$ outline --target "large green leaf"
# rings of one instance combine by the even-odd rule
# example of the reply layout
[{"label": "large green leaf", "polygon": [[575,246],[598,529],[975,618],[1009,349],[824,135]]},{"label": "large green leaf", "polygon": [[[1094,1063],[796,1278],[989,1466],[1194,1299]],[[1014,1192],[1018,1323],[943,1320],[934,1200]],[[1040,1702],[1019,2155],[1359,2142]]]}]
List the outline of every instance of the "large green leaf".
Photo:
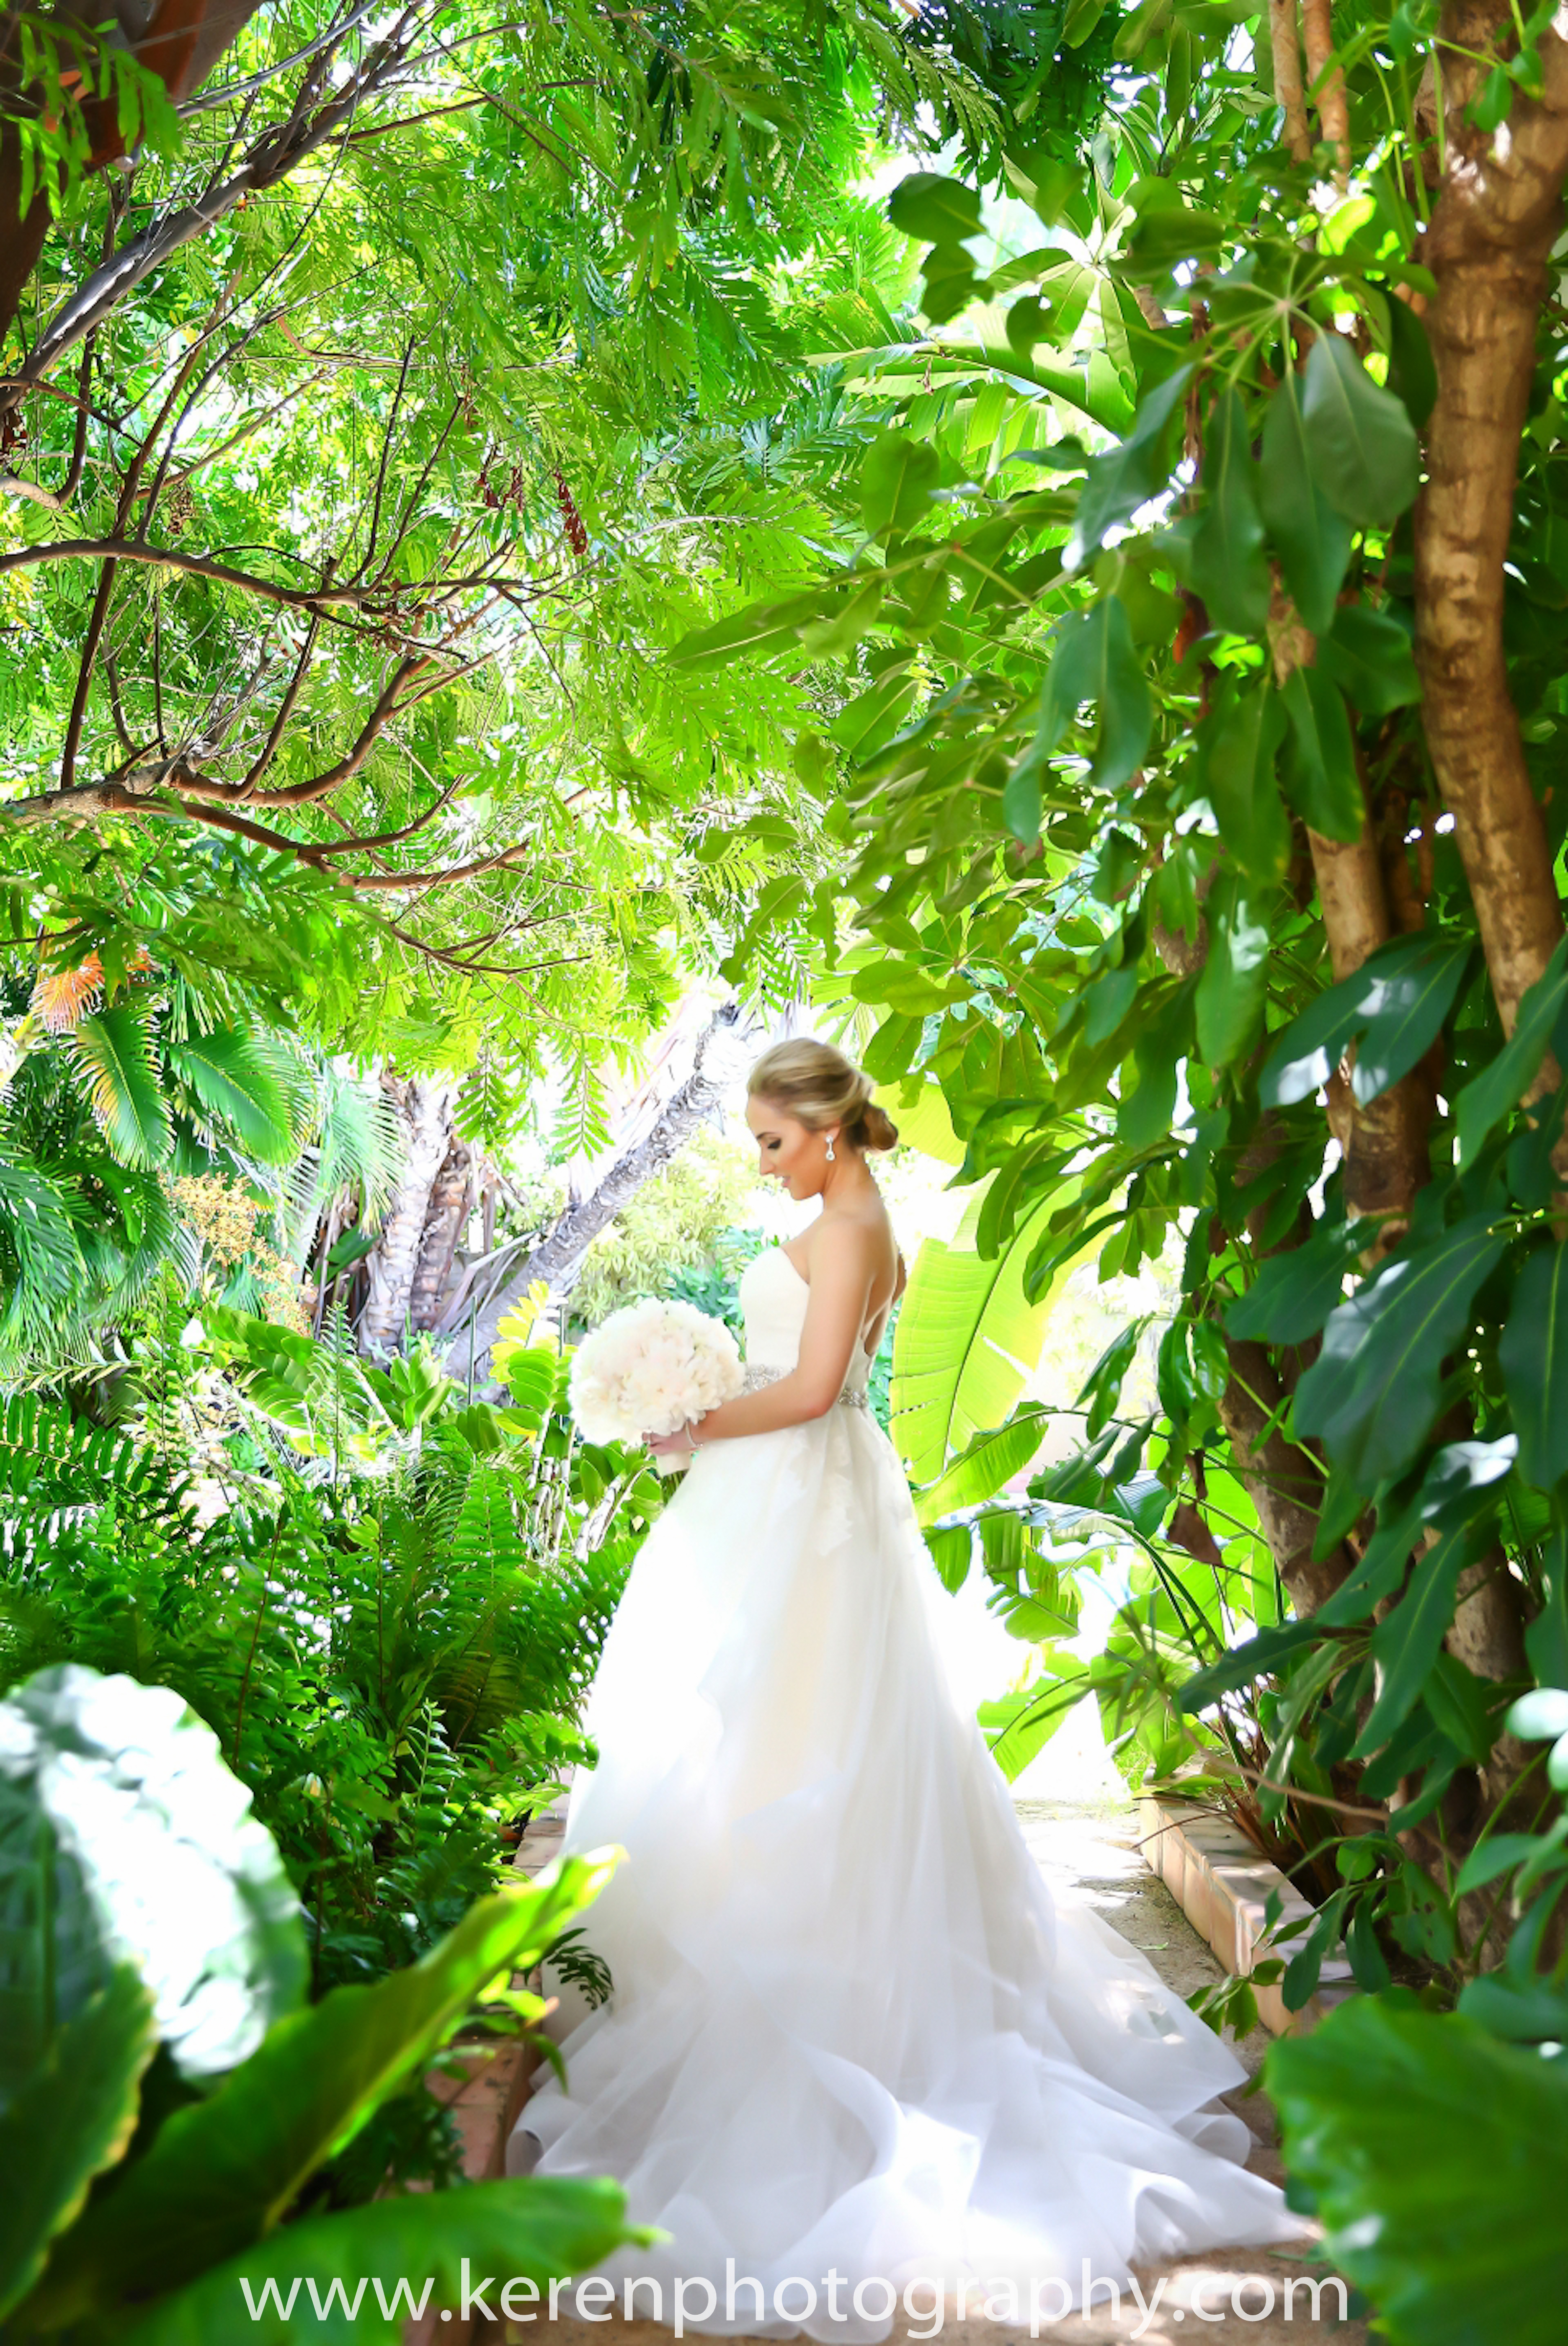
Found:
[{"label": "large green leaf", "polygon": [[1385,1092],[1411,1070],[1435,1040],[1453,1003],[1471,954],[1470,943],[1434,933],[1396,940],[1369,958],[1349,984],[1359,987],[1359,1017],[1362,1024],[1351,1080],[1352,1096],[1363,1107]]},{"label": "large green leaf", "polygon": [[615,1861],[609,1852],[565,1860],[535,1886],[484,1900],[422,1961],[369,1985],[336,1988],[317,2005],[275,2025],[260,2048],[208,2098],[176,2112],[105,2203],[60,2241],[35,2300],[55,2324],[184,2282],[220,2259],[241,2254],[281,2220],[308,2177],[355,2135],[379,2105],[426,2066],[496,1975],[528,1967],[603,1886]]},{"label": "large green leaf", "polygon": [[1401,1507],[1385,1502],[1380,1508],[1377,1527],[1359,1560],[1326,1602],[1313,1610],[1312,1620],[1321,1628],[1352,1626],[1369,1617],[1379,1604],[1395,1594],[1405,1580],[1411,1554],[1424,1529],[1420,1494]]},{"label": "large green leaf", "polygon": [[901,1146],[910,1146],[939,1162],[956,1167],[962,1163],[966,1150],[953,1129],[951,1112],[940,1084],[921,1079],[913,1100],[907,1096],[907,1087],[892,1084],[878,1086],[874,1097],[897,1126]]},{"label": "large green leaf", "polygon": [[46,2055],[54,2029],[80,2012],[119,1960],[134,1961],[155,1999],[159,2032],[187,2075],[203,2077],[229,2069],[256,2047],[270,2022],[296,2006],[305,1986],[306,1957],[297,1898],[270,1835],[249,1813],[251,1794],[224,1766],[215,1736],[174,1691],[66,1664],[42,1670],[12,1691],[0,1714],[0,2090],[15,2089]]},{"label": "large green leaf", "polygon": [[1027,1301],[1023,1280],[1033,1242],[1060,1200],[1047,1197],[1017,1221],[1012,1239],[994,1259],[983,1260],[974,1251],[974,1234],[985,1196],[982,1189],[969,1205],[952,1244],[928,1238],[920,1248],[902,1301],[893,1345],[891,1431],[913,1483],[930,1483],[944,1472],[951,1453],[965,1451],[978,1433],[999,1427],[1008,1418],[1024,1380],[1038,1362],[1054,1289],[1037,1304]]},{"label": "large green leaf", "polygon": [[1268,972],[1270,935],[1268,924],[1252,904],[1234,873],[1222,873],[1207,902],[1209,949],[1194,998],[1198,1052],[1207,1065],[1219,1068],[1247,1054],[1261,1025]]},{"label": "large green leaf", "polygon": [[1040,835],[1041,779],[1047,759],[1059,748],[1084,702],[1095,704],[1098,720],[1089,780],[1092,786],[1109,792],[1131,779],[1147,750],[1153,726],[1153,699],[1132,639],[1125,607],[1114,592],[1060,622],[1052,662],[1042,689],[1037,735],[1009,777],[1003,791],[1003,818],[1010,831],[1029,843]]},{"label": "large green leaf", "polygon": [[79,2214],[93,2179],[122,2157],[136,2127],[140,2080],[158,2045],[151,1997],[132,1965],[125,1964],[53,2035],[43,2061],[0,2113],[0,2172],[6,2179],[0,2199],[0,2319],[20,2300],[43,2270],[50,2241]]},{"label": "large green leaf", "polygon": [[1042,359],[1025,360],[1005,342],[983,342],[949,344],[945,353],[962,366],[993,373],[1013,386],[1044,392],[1076,408],[1109,433],[1124,432],[1134,420],[1133,403],[1122,377],[1111,366],[1103,350],[1094,349],[1083,363],[1053,364]]},{"label": "large green leaf", "polygon": [[171,1152],[173,1135],[169,1111],[156,1072],[148,1019],[122,1004],[80,1020],[71,1040],[85,1074],[92,1110],[111,1152],[128,1167],[148,1168],[163,1163]]},{"label": "large green leaf", "polygon": [[1283,770],[1285,790],[1297,812],[1312,831],[1330,839],[1350,843],[1359,838],[1365,821],[1365,802],[1357,766],[1353,736],[1343,696],[1332,679],[1318,668],[1296,668],[1280,689],[1290,724],[1290,738]]},{"label": "large green leaf", "polygon": [[1409,633],[1391,614],[1371,610],[1365,604],[1349,604],[1337,610],[1331,627],[1319,639],[1318,663],[1324,674],[1340,688],[1354,708],[1365,715],[1387,714],[1420,699],[1420,688]]},{"label": "large green leaf", "polygon": [[1169,1129],[1176,1105],[1179,1062],[1191,1047],[1197,977],[1189,977],[1174,985],[1150,1015],[1137,1022],[1130,1060],[1123,1065],[1115,1128],[1117,1140],[1125,1149],[1135,1153],[1155,1147]]},{"label": "large green leaf", "polygon": [[1462,1525],[1445,1532],[1430,1550],[1416,1558],[1409,1587],[1372,1633],[1370,1650],[1377,1667],[1377,1697],[1348,1758],[1363,1760],[1384,1749],[1413,1708],[1432,1669],[1453,1617],[1457,1582],[1470,1545],[1470,1529]]},{"label": "large green leaf", "polygon": [[1325,633],[1332,624],[1338,596],[1349,565],[1352,536],[1351,525],[1336,511],[1312,477],[1297,376],[1287,374],[1270,399],[1263,427],[1258,482],[1260,506],[1269,537],[1278,551],[1287,584],[1304,623],[1316,636]]},{"label": "large green leaf", "polygon": [[786,598],[757,602],[708,627],[687,632],[667,656],[667,664],[673,669],[698,673],[718,669],[742,657],[764,656],[799,643],[803,627],[840,619],[853,597],[839,581],[829,581],[819,588]]},{"label": "large green leaf", "polygon": [[860,482],[863,525],[871,535],[906,531],[930,509],[940,474],[940,460],[934,447],[902,432],[883,431],[872,442],[862,463]]},{"label": "large green leaf", "polygon": [[1527,1482],[1550,1491],[1568,1474],[1568,1244],[1540,1249],[1530,1257],[1515,1283],[1508,1321],[1497,1350],[1518,1443],[1519,1469]]},{"label": "large green leaf", "polygon": [[1260,1676],[1275,1672],[1279,1663],[1300,1647],[1310,1644],[1318,1634],[1309,1621],[1293,1621],[1265,1627],[1242,1644],[1227,1651],[1218,1660],[1184,1680],[1172,1696],[1176,1709],[1194,1713],[1217,1701],[1223,1693],[1252,1683]]},{"label": "large green leaf", "polygon": [[299,1149],[291,1127],[288,1099],[265,1051],[252,1036],[231,1028],[219,1027],[166,1045],[166,1056],[170,1067],[185,1077],[209,1114],[229,1127],[249,1154],[265,1163],[291,1162]]},{"label": "large green leaf", "polygon": [[1425,2012],[1406,1990],[1344,2002],[1307,2035],[1284,2037],[1270,2046],[1263,2076],[1282,2123],[1286,2167],[1313,2191],[1329,2257],[1368,2294],[1395,2346],[1557,2346],[1562,2335],[1561,2211],[1568,2200],[1568,2064],[1497,2040],[1466,2014]]},{"label": "large green leaf", "polygon": [[1335,332],[1319,332],[1308,356],[1303,377],[1302,422],[1312,480],[1339,514],[1358,527],[1389,527],[1413,500],[1419,484],[1420,457],[1414,429],[1402,402],[1372,382],[1349,342]]},{"label": "large green leaf", "polygon": [[1210,260],[1221,251],[1231,231],[1226,220],[1216,212],[1193,209],[1184,201],[1172,178],[1153,175],[1137,182],[1128,194],[1139,215],[1128,248],[1136,275],[1145,278],[1164,276],[1189,260]]},{"label": "large green leaf", "polygon": [[1366,1246],[1366,1232],[1351,1221],[1319,1220],[1304,1245],[1288,1247],[1263,1260],[1249,1288],[1225,1309],[1225,1324],[1233,1336],[1285,1344],[1300,1344],[1316,1335],[1342,1297],[1346,1272],[1356,1253]]},{"label": "large green leaf", "polygon": [[934,1525],[943,1515],[983,1504],[1031,1463],[1044,1440],[1054,1412],[1045,1403],[1025,1403],[1002,1424],[978,1433],[933,1484],[917,1493],[916,1515],[923,1528]]},{"label": "large green leaf", "polygon": [[1261,881],[1278,882],[1289,862],[1290,829],[1276,780],[1275,759],[1287,728],[1280,697],[1266,682],[1243,690],[1225,689],[1212,713],[1198,728],[1198,784],[1208,800],[1227,848],[1243,872]]},{"label": "large green leaf", "polygon": [[121,2333],[124,2346],[233,2346],[240,2338],[277,2346],[309,2341],[322,2346],[402,2346],[409,2314],[423,2308],[463,2310],[465,2282],[504,2328],[502,2290],[514,2280],[534,2286],[514,2291],[507,2310],[538,2321],[538,2302],[551,2280],[587,2272],[622,2245],[648,2246],[655,2229],[625,2223],[625,2193],[612,2179],[526,2178],[483,2183],[440,2194],[397,2197],[285,2228],[265,2244],[211,2270]]},{"label": "large green leaf", "polygon": [[1110,530],[1126,522],[1138,508],[1158,495],[1168,483],[1173,458],[1174,432],[1192,369],[1184,365],[1166,378],[1144,398],[1132,430],[1117,447],[1093,460],[1079,501],[1074,525],[1063,555],[1064,567],[1070,570],[1084,564],[1100,547]]},{"label": "large green leaf", "polygon": [[1559,943],[1541,977],[1526,992],[1519,1005],[1513,1032],[1496,1056],[1458,1095],[1455,1104],[1458,1160],[1461,1167],[1471,1164],[1494,1127],[1522,1097],[1537,1075],[1568,1000],[1568,937]]},{"label": "large green leaf", "polygon": [[1153,721],[1153,700],[1132,640],[1125,607],[1118,595],[1109,594],[1082,615],[1062,624],[1044,692],[1044,721],[1054,747],[1061,740],[1084,702],[1097,707],[1099,722],[1089,781],[1099,790],[1112,792],[1133,777],[1147,748]]},{"label": "large green leaf", "polygon": [[1054,1674],[1048,1681],[981,1704],[975,1713],[993,1758],[1009,1783],[1016,1780],[1079,1703],[1094,1690],[1088,1665],[1068,1653],[1053,1656]]},{"label": "large green leaf", "polygon": [[888,215],[892,225],[907,237],[935,244],[957,243],[983,233],[980,193],[963,183],[933,172],[915,172],[905,177],[888,197]]},{"label": "large green leaf", "polygon": [[1501,1257],[1505,1242],[1484,1216],[1472,1216],[1456,1224],[1433,1243],[1392,1258],[1350,1299],[1333,1311],[1325,1327],[1321,1352],[1298,1387],[1292,1412],[1297,1433],[1322,1439],[1334,1461],[1369,1493],[1409,1466],[1432,1424],[1443,1362],[1464,1336],[1474,1290]]},{"label": "large green leaf", "polygon": [[973,1541],[970,1525],[966,1523],[926,1531],[926,1547],[943,1586],[951,1594],[956,1594],[966,1584],[972,1565]]},{"label": "large green leaf", "polygon": [[1391,295],[1387,304],[1391,350],[1387,388],[1401,401],[1418,431],[1426,425],[1436,400],[1438,387],[1435,362],[1428,333],[1420,318],[1408,301]]},{"label": "large green leaf", "polygon": [[1190,586],[1202,597],[1212,621],[1239,634],[1262,635],[1268,618],[1270,586],[1246,413],[1237,392],[1227,388],[1213,403],[1206,434],[1203,478],[1205,499],[1190,546]]},{"label": "large green leaf", "polygon": [[1259,1076],[1259,1096],[1266,1107],[1288,1106],[1312,1094],[1327,1082],[1350,1041],[1361,1035],[1352,1078],[1354,1096],[1363,1106],[1408,1074],[1435,1040],[1457,994],[1471,950],[1469,942],[1421,932],[1381,946],[1349,977],[1328,989],[1281,1031]]}]

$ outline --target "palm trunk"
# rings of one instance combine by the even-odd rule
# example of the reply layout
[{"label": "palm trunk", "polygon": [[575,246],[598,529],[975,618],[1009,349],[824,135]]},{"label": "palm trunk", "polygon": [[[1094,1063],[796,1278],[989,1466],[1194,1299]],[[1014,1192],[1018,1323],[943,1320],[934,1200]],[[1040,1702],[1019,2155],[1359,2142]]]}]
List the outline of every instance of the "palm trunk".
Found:
[{"label": "palm trunk", "polygon": [[412,1329],[426,1331],[435,1329],[440,1320],[458,1245],[473,1205],[477,1153],[466,1143],[453,1136],[429,1194],[417,1262],[412,1286],[408,1316]]},{"label": "palm trunk", "polygon": [[420,1266],[432,1192],[450,1149],[453,1086],[433,1078],[402,1079],[387,1075],[382,1082],[394,1102],[406,1151],[402,1176],[372,1253],[365,1259],[370,1290],[357,1328],[361,1350],[381,1355],[400,1349],[411,1321],[415,1275]]}]

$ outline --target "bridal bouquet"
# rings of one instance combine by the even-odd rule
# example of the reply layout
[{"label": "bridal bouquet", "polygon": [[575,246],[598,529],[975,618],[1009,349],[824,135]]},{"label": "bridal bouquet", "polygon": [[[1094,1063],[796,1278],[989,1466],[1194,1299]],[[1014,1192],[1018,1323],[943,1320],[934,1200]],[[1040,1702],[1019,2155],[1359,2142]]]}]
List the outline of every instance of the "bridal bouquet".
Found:
[{"label": "bridal bouquet", "polygon": [[585,1439],[597,1443],[636,1443],[645,1434],[667,1434],[740,1392],[744,1372],[735,1337],[722,1322],[684,1302],[647,1300],[613,1312],[575,1348],[568,1379],[572,1411]]}]

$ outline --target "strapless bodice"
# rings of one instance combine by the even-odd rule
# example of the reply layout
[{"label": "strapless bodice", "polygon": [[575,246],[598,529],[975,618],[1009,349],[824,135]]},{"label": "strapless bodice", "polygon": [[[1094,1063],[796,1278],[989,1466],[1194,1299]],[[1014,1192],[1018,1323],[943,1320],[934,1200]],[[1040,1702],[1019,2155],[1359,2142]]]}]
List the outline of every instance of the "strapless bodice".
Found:
[{"label": "strapless bodice", "polygon": [[[785,1373],[796,1367],[809,1295],[809,1284],[780,1245],[767,1247],[745,1267],[738,1288],[745,1322],[745,1352],[748,1370]],[[858,1395],[865,1392],[871,1363],[861,1342],[857,1343],[846,1373],[844,1392]]]}]

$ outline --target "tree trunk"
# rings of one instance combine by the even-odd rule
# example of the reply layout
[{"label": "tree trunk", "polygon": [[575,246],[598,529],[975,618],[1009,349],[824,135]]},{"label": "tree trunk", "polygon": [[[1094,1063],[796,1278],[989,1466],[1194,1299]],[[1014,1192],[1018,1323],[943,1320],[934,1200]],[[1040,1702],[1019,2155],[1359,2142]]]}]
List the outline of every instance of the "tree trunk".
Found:
[{"label": "tree trunk", "polygon": [[[1562,227],[1562,191],[1568,170],[1568,46],[1549,30],[1540,36],[1545,95],[1533,103],[1516,88],[1507,123],[1490,137],[1465,124],[1459,103],[1474,72],[1446,63],[1439,102],[1447,106],[1448,172],[1419,257],[1437,279],[1437,295],[1424,314],[1437,370],[1438,395],[1428,429],[1428,480],[1415,514],[1416,649],[1429,749],[1474,901],[1492,987],[1505,1031],[1512,1033],[1522,995],[1541,974],[1563,933],[1544,823],[1531,781],[1503,658],[1504,567],[1512,525],[1518,450],[1534,372],[1539,310],[1549,282],[1548,259]],[[1506,6],[1445,10],[1441,36],[1483,51],[1511,16]]]},{"label": "tree trunk", "polygon": [[541,1280],[557,1296],[569,1290],[590,1241],[609,1225],[644,1182],[664,1169],[698,1127],[716,1113],[735,1074],[735,1063],[755,1031],[733,1003],[718,1011],[697,1044],[692,1073],[675,1092],[646,1136],[615,1160],[589,1196],[567,1207],[552,1230],[528,1253],[478,1311],[469,1331],[459,1334],[452,1365],[467,1374],[471,1357],[475,1384],[488,1378],[490,1355],[502,1321]]},{"label": "tree trunk", "polygon": [[[1414,1194],[1430,1178],[1429,1132],[1436,1099],[1418,1069],[1362,1107],[1345,1083],[1330,1081],[1329,1120],[1345,1158],[1344,1190],[1348,1213],[1380,1218],[1373,1257],[1388,1251],[1403,1234]],[[1371,953],[1396,934],[1376,841],[1363,803],[1362,829],[1355,842],[1342,842],[1308,830],[1308,838],[1335,983],[1354,974]],[[1276,681],[1282,687],[1294,670],[1316,664],[1317,641],[1302,623],[1276,578],[1268,635]]]},{"label": "tree trunk", "polygon": [[1312,1557],[1325,1476],[1320,1465],[1280,1432],[1277,1419],[1282,1391],[1266,1347],[1257,1342],[1227,1338],[1227,1352],[1231,1372],[1217,1408],[1232,1446],[1237,1472],[1253,1502],[1268,1547],[1299,1618],[1314,1613],[1349,1576],[1352,1560],[1341,1542],[1320,1562]]},{"label": "tree trunk", "polygon": [[370,1290],[357,1329],[361,1352],[382,1355],[401,1349],[410,1321],[414,1280],[421,1260],[431,1192],[450,1150],[453,1085],[441,1079],[419,1077],[405,1080],[388,1075],[382,1080],[394,1103],[406,1149],[403,1173],[372,1254],[365,1259]]},{"label": "tree trunk", "polygon": [[462,1139],[453,1137],[429,1194],[417,1262],[411,1289],[409,1317],[412,1329],[427,1331],[434,1329],[440,1320],[459,1241],[473,1203],[476,1153]]}]

